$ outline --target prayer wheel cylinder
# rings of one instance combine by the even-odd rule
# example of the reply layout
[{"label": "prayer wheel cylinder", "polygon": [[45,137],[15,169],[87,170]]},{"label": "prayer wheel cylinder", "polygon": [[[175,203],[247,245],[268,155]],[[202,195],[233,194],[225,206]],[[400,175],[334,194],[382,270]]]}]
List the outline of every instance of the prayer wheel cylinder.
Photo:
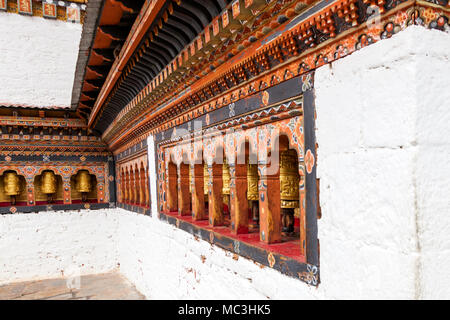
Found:
[{"label": "prayer wheel cylinder", "polygon": [[252,218],[255,223],[259,223],[259,197],[258,182],[259,178],[258,173],[258,164],[253,164],[247,163],[247,199],[249,202],[249,206],[252,212]]},{"label": "prayer wheel cylinder", "polygon": [[20,189],[19,176],[14,172],[9,172],[4,175],[4,184],[5,194],[9,196],[16,196],[20,194]]},{"label": "prayer wheel cylinder", "polygon": [[57,192],[57,188],[56,177],[53,171],[44,171],[42,175],[41,186],[41,190],[43,194],[49,195],[53,194]]},{"label": "prayer wheel cylinder", "polygon": [[76,190],[82,194],[82,200],[85,201],[87,200],[87,195],[92,189],[91,178],[89,172],[86,170],[82,170],[78,172],[76,179]]},{"label": "prayer wheel cylinder", "polygon": [[53,201],[53,196],[57,191],[57,183],[55,174],[51,171],[44,171],[42,175],[41,182],[41,189],[42,193],[47,195],[47,199],[48,203],[54,202]]},{"label": "prayer wheel cylinder", "polygon": [[209,172],[207,163],[204,163],[204,189],[205,201],[208,202],[208,198],[209,184]]},{"label": "prayer wheel cylinder", "polygon": [[20,193],[20,182],[19,177],[16,172],[9,172],[4,175],[4,184],[5,194],[11,198],[11,205],[15,205],[16,203],[16,198]]},{"label": "prayer wheel cylinder", "polygon": [[223,201],[228,207],[228,211],[229,209],[230,201],[230,171],[229,166],[225,157],[222,167],[222,172],[223,187],[222,189]]},{"label": "prayer wheel cylinder", "polygon": [[191,195],[192,193],[192,171],[190,167],[189,169],[189,191]]},{"label": "prayer wheel cylinder", "polygon": [[281,152],[280,158],[280,183],[281,201],[283,232],[292,233],[294,230],[294,217],[295,209],[299,207],[299,185],[300,177],[298,171],[298,160],[296,151],[292,149]]}]

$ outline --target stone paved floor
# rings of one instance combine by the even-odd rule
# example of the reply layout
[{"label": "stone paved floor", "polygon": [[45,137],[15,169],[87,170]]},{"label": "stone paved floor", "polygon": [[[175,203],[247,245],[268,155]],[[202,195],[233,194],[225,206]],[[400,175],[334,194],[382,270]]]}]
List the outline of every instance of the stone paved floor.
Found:
[{"label": "stone paved floor", "polygon": [[57,279],[27,282],[16,283],[0,286],[0,300],[142,300],[146,298],[139,293],[131,283],[118,273],[108,273],[106,274],[83,276],[79,281],[72,279]]}]

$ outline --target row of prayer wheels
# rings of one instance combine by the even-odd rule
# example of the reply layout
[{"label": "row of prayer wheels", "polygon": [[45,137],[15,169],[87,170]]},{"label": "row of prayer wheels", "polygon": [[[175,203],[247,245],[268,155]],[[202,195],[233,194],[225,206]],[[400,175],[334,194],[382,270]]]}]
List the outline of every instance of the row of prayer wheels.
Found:
[{"label": "row of prayer wheels", "polygon": [[[47,202],[52,203],[54,199],[53,198],[57,191],[57,181],[56,176],[53,171],[47,170],[42,173],[40,184],[41,192],[47,196]],[[21,192],[20,181],[19,177],[16,172],[8,172],[4,174],[4,184],[5,194],[11,197],[11,204],[14,205],[16,204],[16,198]],[[80,170],[76,176],[76,183],[75,187],[77,191],[81,193],[83,202],[87,202],[87,194],[92,191],[91,176],[87,170]]]},{"label": "row of prayer wheels", "polygon": [[[295,210],[299,208],[299,187],[300,177],[298,171],[298,160],[296,150],[289,149],[280,153],[280,189],[283,232],[288,233],[294,232],[294,220]],[[259,193],[258,186],[259,182],[258,165],[247,163],[247,198],[252,214],[253,221],[257,224],[259,221]],[[225,160],[222,167],[222,175],[223,183],[222,194],[224,198],[224,202],[229,206],[230,187],[230,177],[229,166]],[[204,167],[204,191],[205,201],[208,201],[208,195],[209,173],[207,164],[205,162]],[[192,194],[192,179],[191,170],[189,170],[189,179],[190,191]]]}]

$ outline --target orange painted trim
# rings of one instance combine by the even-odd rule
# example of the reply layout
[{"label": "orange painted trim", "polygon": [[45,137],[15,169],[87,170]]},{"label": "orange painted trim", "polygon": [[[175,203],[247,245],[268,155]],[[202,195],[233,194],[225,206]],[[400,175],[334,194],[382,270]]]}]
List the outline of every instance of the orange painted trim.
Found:
[{"label": "orange painted trim", "polygon": [[123,68],[125,67],[135,50],[147,31],[166,1],[164,0],[151,0],[148,6],[143,7],[133,26],[134,32],[130,33],[128,36],[124,46],[120,52],[119,59],[115,61],[100,92],[99,96],[95,104],[88,123],[88,127],[91,127],[97,115],[112,89],[122,73]]}]

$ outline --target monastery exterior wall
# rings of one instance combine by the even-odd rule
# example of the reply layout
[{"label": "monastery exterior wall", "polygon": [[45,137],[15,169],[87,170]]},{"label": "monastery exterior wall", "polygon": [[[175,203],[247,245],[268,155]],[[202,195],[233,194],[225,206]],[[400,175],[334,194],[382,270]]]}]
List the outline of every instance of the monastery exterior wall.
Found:
[{"label": "monastery exterior wall", "polygon": [[319,222],[319,237],[321,245],[321,277],[323,286],[339,277],[353,283],[352,294],[341,293],[341,297],[364,297],[368,295],[377,297],[428,298],[445,298],[450,296],[450,278],[444,271],[450,263],[448,230],[450,201],[448,196],[450,145],[448,137],[449,129],[449,70],[450,34],[413,26],[400,33],[316,71],[316,91],[318,158],[318,176],[321,188],[320,197],[323,217]]},{"label": "monastery exterior wall", "polygon": [[152,207],[152,217],[117,209],[77,213],[41,213],[37,215],[0,216],[0,283],[60,276],[62,270],[74,265],[83,265],[80,270],[85,274],[109,271],[120,265],[120,270],[143,294],[152,299],[260,299],[338,299],[450,298],[450,279],[446,271],[450,262],[448,175],[450,150],[448,102],[450,98],[448,77],[449,34],[413,26],[386,40],[380,41],[315,72],[315,88],[317,116],[318,172],[322,218],[318,222],[320,246],[320,285],[314,287],[224,250],[158,219],[156,198],[155,151],[150,137],[148,141]]},{"label": "monastery exterior wall", "polygon": [[113,210],[108,210],[60,212],[42,212],[35,214],[0,215],[0,285],[13,282],[64,277],[74,277],[81,275],[104,273],[118,268],[117,234],[118,230],[118,217]]},{"label": "monastery exterior wall", "polygon": [[416,134],[415,139],[417,146],[415,167],[416,199],[417,221],[419,228],[421,259],[420,264],[421,286],[420,284],[421,298],[428,299],[450,299],[450,275],[447,271],[450,265],[450,199],[449,195],[450,185],[450,62],[450,34],[427,31],[416,42],[416,56],[417,60],[416,75],[416,98],[417,103]]},{"label": "monastery exterior wall", "polygon": [[[447,132],[445,109],[447,95],[437,98],[448,85],[436,82],[448,73],[448,34],[413,26],[389,39],[370,46],[332,64],[320,68],[315,75],[317,117],[318,165],[322,218],[319,223],[321,282],[317,290],[268,268],[259,268],[252,262],[240,257],[234,261],[232,254],[198,240],[194,236],[155,220],[144,217],[137,224],[129,217],[120,226],[121,239],[137,239],[132,243],[142,243],[142,250],[121,240],[122,272],[145,294],[153,298],[185,298],[189,289],[195,298],[254,297],[287,298],[397,298],[406,299],[431,297],[432,290],[438,288],[434,297],[444,298],[449,296],[447,274],[437,275],[448,263],[448,236],[445,232],[448,221],[448,202],[444,185],[427,183],[439,178],[438,173],[446,172],[449,144],[439,139],[439,132]],[[139,261],[138,267],[123,261]],[[429,81],[422,81],[425,74],[431,75]],[[430,56],[433,60],[433,67],[426,61]],[[155,154],[150,147],[149,154]]]},{"label": "monastery exterior wall", "polygon": [[78,48],[81,36],[82,25],[77,23],[71,23],[55,20],[44,19],[40,17],[32,17],[0,12],[1,25],[0,30],[0,43],[6,44],[0,52],[2,59],[0,59],[0,105],[34,106],[43,107],[69,107],[71,103],[71,95],[74,78],[74,73],[78,52]]}]

